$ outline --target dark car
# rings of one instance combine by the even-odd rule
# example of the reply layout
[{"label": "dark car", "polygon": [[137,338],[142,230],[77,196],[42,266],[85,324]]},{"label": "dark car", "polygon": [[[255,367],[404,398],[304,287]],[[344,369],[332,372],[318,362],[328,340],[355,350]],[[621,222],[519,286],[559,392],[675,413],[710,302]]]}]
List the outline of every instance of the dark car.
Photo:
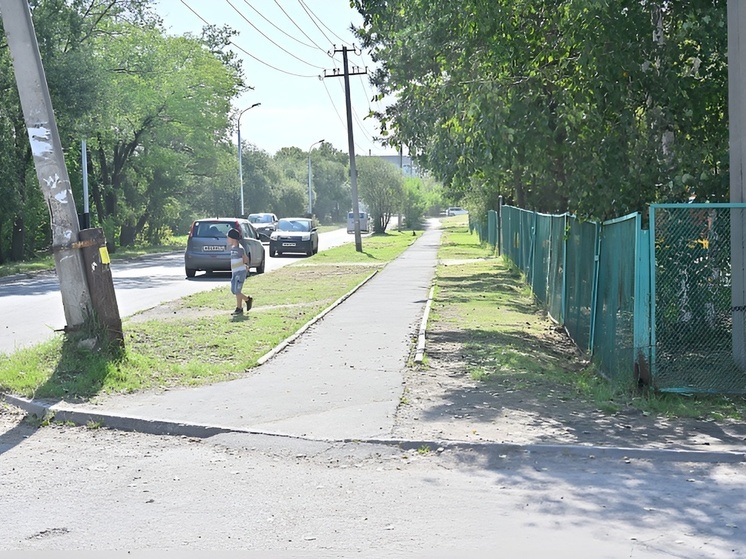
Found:
[{"label": "dark car", "polygon": [[286,253],[303,253],[309,256],[318,253],[318,235],[317,230],[312,219],[304,218],[283,218],[278,221],[276,231],[270,236],[269,251],[271,257],[280,255]]},{"label": "dark car", "polygon": [[269,241],[271,234],[275,231],[278,220],[277,216],[272,213],[253,213],[248,215],[248,219],[251,223],[263,241]]},{"label": "dark car", "polygon": [[248,220],[236,218],[208,218],[194,221],[190,228],[185,255],[185,271],[188,278],[194,277],[197,271],[204,271],[210,273],[217,271],[230,271],[230,252],[227,245],[227,233],[232,228],[239,230],[241,237],[240,241],[250,259],[250,268],[254,268],[258,274],[264,273],[266,261],[265,251],[256,231]]}]

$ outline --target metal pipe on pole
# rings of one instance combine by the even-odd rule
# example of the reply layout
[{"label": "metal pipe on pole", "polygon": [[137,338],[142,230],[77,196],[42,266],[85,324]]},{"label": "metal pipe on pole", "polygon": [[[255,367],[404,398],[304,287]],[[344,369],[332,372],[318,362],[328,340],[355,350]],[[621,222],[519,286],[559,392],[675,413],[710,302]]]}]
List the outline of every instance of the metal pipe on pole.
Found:
[{"label": "metal pipe on pole", "polygon": [[38,180],[49,210],[52,233],[52,246],[67,326],[72,329],[82,326],[92,310],[91,296],[87,285],[83,257],[79,248],[79,223],[68,174],[43,67],[28,2],[15,0],[0,0],[0,11],[7,41],[12,59],[20,99]]},{"label": "metal pipe on pole", "polygon": [[313,217],[312,189],[312,175],[311,156],[311,152],[312,148],[316,145],[324,142],[324,138],[310,145],[308,152],[308,213],[309,219]]},{"label": "metal pipe on pole", "polygon": [[242,165],[242,151],[241,132],[240,121],[243,114],[249,110],[262,104],[260,103],[254,103],[254,104],[240,112],[238,117],[237,128],[238,153],[239,167],[240,195],[240,217],[245,217],[244,194],[243,174]]}]

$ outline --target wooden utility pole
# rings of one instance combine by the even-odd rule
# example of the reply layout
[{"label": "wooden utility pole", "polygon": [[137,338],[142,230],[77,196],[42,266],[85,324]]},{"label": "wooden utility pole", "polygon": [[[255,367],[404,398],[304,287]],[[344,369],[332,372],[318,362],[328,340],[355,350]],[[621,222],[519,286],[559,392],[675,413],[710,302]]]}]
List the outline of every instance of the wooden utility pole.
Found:
[{"label": "wooden utility pole", "polygon": [[[349,76],[367,74],[367,68],[363,70],[355,67],[351,73],[348,68],[348,47],[344,46],[340,49],[335,48],[334,53],[342,52],[344,69],[343,72],[346,100],[346,110],[348,134],[348,147],[350,162],[350,176],[352,196],[352,210],[354,218],[354,224],[355,244],[357,252],[362,252],[362,246],[359,205],[357,186],[357,175],[355,157],[355,149],[353,135]],[[339,72],[335,69],[330,75],[325,71],[323,77],[339,77]]]},{"label": "wooden utility pole", "polygon": [[[728,76],[729,80],[728,93],[730,160],[730,200],[733,204],[746,202],[746,185],[744,179],[746,156],[746,4],[741,0],[728,0]],[[746,211],[732,207],[731,213],[732,335],[732,348],[734,361],[742,370],[746,370],[746,242],[745,230]]]}]

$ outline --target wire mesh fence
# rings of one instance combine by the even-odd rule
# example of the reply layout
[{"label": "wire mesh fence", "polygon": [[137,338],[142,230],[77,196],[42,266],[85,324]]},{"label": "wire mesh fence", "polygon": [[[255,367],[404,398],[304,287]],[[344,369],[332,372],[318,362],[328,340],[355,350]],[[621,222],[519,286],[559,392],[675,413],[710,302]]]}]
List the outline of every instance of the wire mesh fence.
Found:
[{"label": "wire mesh fence", "polygon": [[[746,393],[746,232],[746,204],[655,204],[650,207],[650,230],[643,229],[640,213],[601,223],[581,221],[570,215],[546,215],[503,205],[495,221],[490,221],[484,237],[492,241],[489,230],[496,222],[503,255],[523,272],[536,298],[559,324],[563,325],[578,347],[588,353],[607,377],[648,382],[661,391]],[[737,238],[741,257],[735,273],[732,268],[732,238]]]},{"label": "wire mesh fence", "polygon": [[731,264],[732,223],[744,224],[744,209],[730,205],[692,204],[688,205],[653,205],[650,210],[654,247],[653,285],[652,372],[655,385],[662,390],[687,392],[694,391],[729,393],[746,393],[746,375],[733,356],[745,353],[744,340],[734,336],[732,299],[734,279]]}]

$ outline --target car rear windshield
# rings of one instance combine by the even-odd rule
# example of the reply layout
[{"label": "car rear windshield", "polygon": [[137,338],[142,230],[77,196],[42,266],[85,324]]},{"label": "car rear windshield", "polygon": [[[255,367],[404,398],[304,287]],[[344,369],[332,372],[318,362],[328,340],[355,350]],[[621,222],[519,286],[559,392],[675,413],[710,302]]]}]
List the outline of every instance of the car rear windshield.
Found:
[{"label": "car rear windshield", "polygon": [[311,229],[310,222],[307,220],[295,220],[281,219],[278,223],[278,229],[281,231],[292,231],[309,232]]},{"label": "car rear windshield", "polygon": [[227,222],[205,221],[197,222],[196,221],[193,232],[193,236],[198,237],[226,237],[228,231],[232,228],[237,228],[234,223]]},{"label": "car rear windshield", "polygon": [[268,215],[250,215],[248,219],[252,223],[272,223],[273,219],[271,215],[267,214]]}]

